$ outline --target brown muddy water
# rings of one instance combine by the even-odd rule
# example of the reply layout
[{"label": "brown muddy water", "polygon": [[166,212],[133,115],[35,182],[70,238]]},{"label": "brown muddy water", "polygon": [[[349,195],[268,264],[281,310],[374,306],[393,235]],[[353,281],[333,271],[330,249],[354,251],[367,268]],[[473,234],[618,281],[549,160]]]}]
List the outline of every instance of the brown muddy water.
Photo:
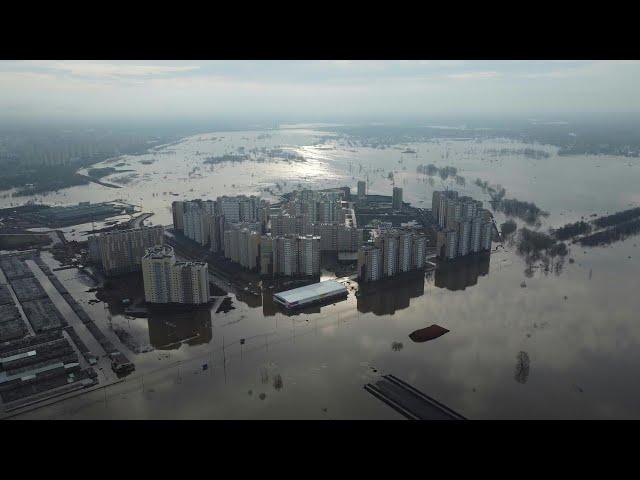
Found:
[{"label": "brown muddy water", "polygon": [[[509,244],[486,258],[360,290],[354,287],[346,300],[287,316],[272,303],[271,294],[230,296],[234,308],[223,314],[204,309],[196,312],[154,314],[146,318],[127,318],[116,306],[96,301],[92,280],[72,269],[55,273],[115,342],[129,350],[137,370],[122,383],[24,414],[17,418],[50,419],[172,419],[398,419],[403,417],[362,389],[379,375],[392,373],[470,419],[640,418],[640,389],[633,380],[640,372],[639,237],[634,237],[607,247],[585,248],[574,245],[558,271],[535,270],[525,275],[526,263]],[[552,146],[536,146],[549,152],[549,157],[534,159],[515,154],[492,156],[486,153],[501,148],[516,150],[523,145],[503,140],[438,141],[378,149],[349,146],[343,139],[310,130],[291,129],[266,132],[213,133],[191,137],[176,145],[143,156],[119,158],[138,174],[120,189],[84,185],[37,198],[50,203],[123,199],[154,213],[151,223],[170,224],[170,201],[181,198],[203,198],[241,192],[275,199],[274,194],[298,188],[355,187],[358,179],[369,177],[369,193],[390,194],[392,185],[387,173],[393,170],[395,185],[404,187],[405,201],[429,209],[433,190],[449,186],[486,202],[489,198],[472,182],[477,178],[506,187],[508,197],[533,202],[550,213],[539,228],[544,230],[594,214],[610,213],[640,204],[638,159],[597,156],[559,157]],[[302,163],[274,159],[207,165],[202,162],[208,156],[283,145],[306,158]],[[431,180],[416,172],[417,165],[455,166],[466,181],[464,185],[436,176]],[[429,341],[412,341],[410,334],[435,324],[449,331]],[[55,260],[43,253],[45,261],[55,267]],[[417,154],[401,153],[410,146]],[[506,217],[496,213],[498,224]],[[6,198],[3,205],[19,200]]]}]

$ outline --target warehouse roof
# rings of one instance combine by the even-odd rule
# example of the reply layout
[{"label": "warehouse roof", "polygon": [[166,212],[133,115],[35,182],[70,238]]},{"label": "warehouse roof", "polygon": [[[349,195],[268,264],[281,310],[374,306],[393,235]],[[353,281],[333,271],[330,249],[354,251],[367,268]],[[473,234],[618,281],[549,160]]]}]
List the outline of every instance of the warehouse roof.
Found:
[{"label": "warehouse roof", "polygon": [[297,288],[275,294],[274,296],[289,304],[303,302],[309,299],[332,295],[340,293],[347,293],[347,288],[342,284],[335,280],[328,280],[322,282],[316,283],[302,287]]}]

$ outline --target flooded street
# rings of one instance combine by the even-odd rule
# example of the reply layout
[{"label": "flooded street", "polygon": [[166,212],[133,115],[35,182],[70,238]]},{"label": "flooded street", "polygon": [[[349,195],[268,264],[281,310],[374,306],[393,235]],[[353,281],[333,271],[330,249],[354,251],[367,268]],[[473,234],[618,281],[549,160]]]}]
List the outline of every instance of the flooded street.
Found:
[{"label": "flooded street", "polygon": [[[137,369],[121,383],[20,415],[29,419],[281,419],[399,419],[404,418],[362,388],[383,374],[395,375],[470,419],[640,418],[640,388],[631,380],[640,373],[640,298],[637,294],[640,265],[640,238],[632,237],[609,246],[589,248],[574,244],[558,272],[537,269],[525,275],[526,263],[509,243],[485,258],[403,278],[381,287],[353,288],[346,300],[287,316],[275,305],[267,288],[260,297],[250,293],[230,294],[233,308],[225,313],[205,309],[187,313],[155,313],[146,318],[126,317],[120,305],[97,302],[92,279],[74,269],[54,272],[115,345],[127,352]],[[477,178],[506,188],[506,197],[534,203],[550,215],[542,219],[542,231],[595,214],[601,215],[640,205],[640,164],[637,159],[601,156],[558,156],[555,147],[534,145],[549,156],[533,158],[516,153],[524,144],[503,140],[445,140],[380,148],[360,147],[331,132],[292,128],[258,132],[223,132],[197,135],[145,155],[120,157],[97,165],[136,170],[100,179],[123,188],[88,184],[33,198],[48,203],[124,200],[155,214],[145,224],[171,224],[171,201],[242,193],[275,200],[279,194],[299,188],[355,187],[357,180],[368,179],[368,193],[390,195],[393,184],[404,188],[404,201],[421,208],[430,208],[433,190],[454,189],[488,203],[489,196],[473,183]],[[251,158],[265,156],[260,149],[284,149],[304,157],[304,161],[272,158],[205,164],[205,158],[255,151]],[[453,166],[465,182],[417,173],[418,166],[432,163],[439,167]],[[449,331],[425,342],[410,335],[434,324]],[[0,206],[26,202],[32,197],[0,198]],[[59,265],[48,253],[41,256],[52,268]],[[495,212],[498,225],[506,216]],[[410,147],[417,153],[401,153]]]}]

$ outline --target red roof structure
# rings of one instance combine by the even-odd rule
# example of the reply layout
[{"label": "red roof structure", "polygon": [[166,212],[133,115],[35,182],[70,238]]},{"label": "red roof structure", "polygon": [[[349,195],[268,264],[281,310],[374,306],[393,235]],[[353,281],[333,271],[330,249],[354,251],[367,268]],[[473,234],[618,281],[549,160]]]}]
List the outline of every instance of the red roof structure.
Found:
[{"label": "red roof structure", "polygon": [[412,341],[419,343],[425,342],[439,337],[450,331],[438,325],[435,324],[428,327],[414,331],[409,336]]}]

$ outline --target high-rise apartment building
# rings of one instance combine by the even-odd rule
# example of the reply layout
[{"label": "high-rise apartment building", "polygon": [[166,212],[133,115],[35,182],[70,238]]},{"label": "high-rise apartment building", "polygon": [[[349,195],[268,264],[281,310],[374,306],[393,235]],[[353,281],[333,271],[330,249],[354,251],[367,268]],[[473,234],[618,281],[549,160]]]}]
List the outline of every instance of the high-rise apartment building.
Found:
[{"label": "high-rise apartment building", "polygon": [[320,237],[312,235],[287,235],[272,238],[273,268],[273,274],[277,276],[316,276],[320,274]]},{"label": "high-rise apartment building", "polygon": [[216,206],[215,202],[211,200],[202,200],[198,199],[196,200],[183,202],[184,213],[183,218],[184,227],[183,232],[186,237],[202,245],[206,245],[209,243],[210,225],[210,220],[214,213]]},{"label": "high-rise apartment building", "polygon": [[184,201],[173,201],[172,204],[172,209],[173,223],[174,229],[183,232],[184,228]]},{"label": "high-rise apartment building", "polygon": [[459,194],[455,191],[434,191],[432,198],[432,213],[440,228],[446,227],[446,216],[448,202],[457,200]]},{"label": "high-rise apartment building", "polygon": [[319,222],[324,223],[338,222],[339,220],[338,214],[341,207],[339,201],[329,198],[324,198],[317,203],[318,219]]},{"label": "high-rise apartment building", "polygon": [[471,253],[476,253],[480,252],[481,248],[481,240],[483,220],[481,216],[478,215],[471,220],[470,249]]},{"label": "high-rise apartment building", "polygon": [[316,223],[313,227],[313,232],[315,235],[320,237],[320,251],[338,251],[338,224],[334,223]]},{"label": "high-rise apartment building", "polygon": [[304,214],[294,215],[278,213],[280,214],[271,216],[271,232],[273,236],[279,236],[291,234],[304,235],[313,233],[313,227],[309,217]]},{"label": "high-rise apartment building", "polygon": [[401,231],[398,235],[398,272],[402,273],[407,272],[413,269],[411,262],[412,255],[413,233],[408,231]]},{"label": "high-rise apartment building", "polygon": [[261,233],[266,233],[268,229],[270,217],[270,211],[271,209],[270,202],[266,200],[261,200],[259,204],[258,216],[257,220],[261,223],[262,228],[261,229]]},{"label": "high-rise apartment building", "polygon": [[493,225],[491,221],[485,221],[482,226],[481,235],[481,250],[489,251],[491,248],[493,232]]},{"label": "high-rise apartment building", "polygon": [[239,262],[242,267],[250,270],[257,271],[259,266],[260,258],[259,252],[260,248],[260,233],[254,230],[247,228],[242,228],[239,232]]},{"label": "high-rise apartment building", "polygon": [[362,245],[358,251],[358,276],[361,281],[373,281],[424,268],[425,264],[427,247],[427,236],[410,228],[387,228],[381,227],[371,233],[374,237],[372,242]]},{"label": "high-rise apartment building", "polygon": [[241,221],[254,222],[258,221],[258,212],[260,205],[260,199],[255,196],[237,195],[239,196],[222,196],[217,198],[217,203],[218,213],[224,215],[228,223],[236,223]]},{"label": "high-rise apartment building", "polygon": [[274,274],[273,259],[273,241],[271,235],[262,235],[260,239],[260,271],[261,275],[266,275],[271,276]]},{"label": "high-rise apartment building", "polygon": [[298,274],[302,276],[312,276],[319,275],[320,271],[320,237],[312,235],[304,235],[298,237]]},{"label": "high-rise apartment building", "polygon": [[364,200],[366,197],[366,182],[364,181],[358,181],[357,186],[357,196],[359,200]]},{"label": "high-rise apartment building", "polygon": [[458,247],[457,256],[464,256],[470,253],[472,224],[470,220],[465,219],[457,222],[458,242]]},{"label": "high-rise apartment building", "polygon": [[213,252],[220,252],[224,251],[224,241],[225,219],[224,215],[215,214],[209,216],[208,220],[209,230],[209,238],[210,250]]},{"label": "high-rise apartment building", "polygon": [[140,270],[141,260],[147,248],[164,244],[164,228],[160,225],[155,226],[124,230],[116,230],[89,237],[89,248],[95,261],[99,261],[105,274],[109,276],[123,274]]},{"label": "high-rise apartment building", "polygon": [[402,210],[403,204],[403,192],[402,188],[398,187],[394,187],[393,189],[392,204],[392,208],[395,210]]},{"label": "high-rise apartment building", "polygon": [[293,276],[297,275],[298,257],[298,247],[297,236],[293,235],[273,237],[273,271],[275,276]]},{"label": "high-rise apartment building", "polygon": [[150,247],[141,259],[145,294],[145,299],[148,303],[161,304],[173,303],[197,305],[207,303],[210,297],[209,290],[208,267],[206,263],[200,262],[177,262],[173,250],[169,245]]},{"label": "high-rise apartment building", "polygon": [[337,252],[356,252],[363,241],[363,230],[357,228],[344,225],[337,225]]},{"label": "high-rise apartment building", "polygon": [[426,259],[427,246],[428,244],[426,235],[422,234],[414,234],[412,241],[411,261],[412,269],[421,269],[425,267]]},{"label": "high-rise apartment building", "polygon": [[374,243],[382,252],[382,276],[383,278],[395,276],[398,272],[398,257],[399,245],[397,232],[390,230],[382,232],[374,238]]},{"label": "high-rise apartment building", "polygon": [[457,230],[451,229],[446,229],[437,232],[437,250],[440,256],[444,258],[451,259],[456,258],[457,254],[458,238],[458,234]]},{"label": "high-rise apartment building", "polygon": [[376,281],[382,279],[382,250],[371,243],[363,246],[358,250],[358,277],[359,281],[366,282]]},{"label": "high-rise apartment building", "polygon": [[456,191],[435,191],[432,198],[432,209],[433,215],[440,229],[438,235],[437,250],[442,257],[449,259],[491,249],[492,233],[493,226],[491,213],[487,210],[482,208],[482,202],[467,196],[459,197]]}]

